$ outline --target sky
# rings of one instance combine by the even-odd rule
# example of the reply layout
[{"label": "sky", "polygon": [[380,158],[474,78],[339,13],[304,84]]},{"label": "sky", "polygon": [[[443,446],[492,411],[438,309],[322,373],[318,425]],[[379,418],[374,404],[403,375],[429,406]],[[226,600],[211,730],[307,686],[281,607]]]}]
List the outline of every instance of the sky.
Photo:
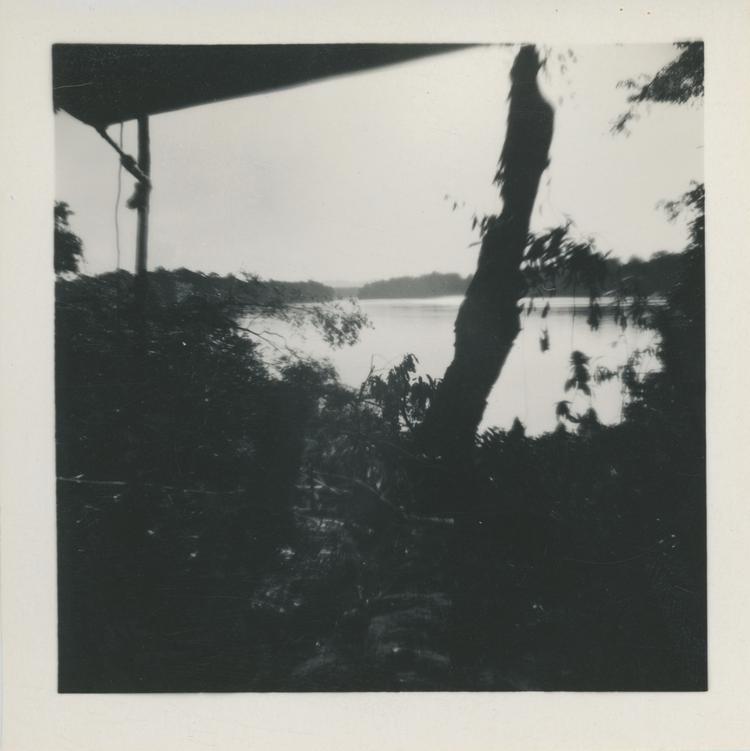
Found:
[{"label": "sky", "polygon": [[[151,117],[152,191],[148,268],[186,268],[223,274],[245,271],[280,280],[312,279],[342,284],[435,271],[472,273],[479,248],[471,216],[500,212],[501,204],[493,178],[504,137],[510,65],[517,48],[502,46],[470,49],[272,92]],[[669,222],[657,202],[678,197],[693,180],[703,180],[703,106],[649,105],[627,136],[610,133],[611,121],[627,108],[627,90],[616,87],[619,80],[654,72],[678,54],[672,45],[591,45],[551,51],[539,84],[555,110],[555,128],[548,169],[543,177],[532,219],[532,231],[574,220],[577,231],[617,258],[648,257],[660,250],[679,251],[687,240],[684,222]],[[116,205],[122,268],[134,269],[136,214],[124,205],[133,190],[133,179],[123,170],[118,203],[118,155],[94,130],[62,112],[55,115],[56,199],[66,201],[74,211],[70,226],[84,240],[84,273],[99,273],[117,268]],[[137,154],[135,121],[123,125],[123,146],[128,153]],[[120,138],[119,124],[108,129],[115,141]]]}]

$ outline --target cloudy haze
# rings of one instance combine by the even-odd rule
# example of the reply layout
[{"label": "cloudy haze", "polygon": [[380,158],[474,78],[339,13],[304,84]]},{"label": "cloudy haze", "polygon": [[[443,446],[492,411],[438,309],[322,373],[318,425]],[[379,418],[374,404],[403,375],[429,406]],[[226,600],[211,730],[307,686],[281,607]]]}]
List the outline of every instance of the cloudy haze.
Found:
[{"label": "cloudy haze", "polygon": [[[475,266],[477,233],[471,229],[472,215],[499,211],[498,191],[491,183],[504,136],[509,69],[515,48],[495,47],[466,50],[295,88],[151,117],[153,194],[150,227],[149,267],[182,267],[221,273],[249,271],[268,278],[355,281],[439,271],[471,272]],[[702,180],[702,109],[652,104],[627,137],[610,134],[610,122],[626,108],[627,91],[616,87],[618,80],[654,72],[677,53],[671,45],[577,47],[563,70],[554,49],[541,84],[557,109],[551,164],[542,181],[532,226],[538,230],[572,218],[582,233],[596,237],[599,247],[623,258],[681,249],[685,241],[685,226],[668,222],[656,203],[684,192],[692,179]],[[84,242],[87,274],[111,270],[116,266],[115,217],[118,171],[117,154],[91,129],[62,112],[56,115],[56,194],[76,211],[71,223]],[[123,267],[133,270],[136,214],[123,206],[134,182],[123,170],[119,217]],[[124,123],[124,150],[136,154],[135,122]],[[119,125],[108,130],[117,141]]]}]

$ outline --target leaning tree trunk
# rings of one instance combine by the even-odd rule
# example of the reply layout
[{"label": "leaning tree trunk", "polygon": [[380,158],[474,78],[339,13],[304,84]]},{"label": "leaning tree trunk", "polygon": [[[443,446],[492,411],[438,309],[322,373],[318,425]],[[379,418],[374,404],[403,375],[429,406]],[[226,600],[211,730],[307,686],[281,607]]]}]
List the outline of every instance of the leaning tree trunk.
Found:
[{"label": "leaning tree trunk", "polygon": [[486,406],[486,401],[520,329],[518,303],[525,290],[520,267],[529,229],[529,223],[541,176],[548,164],[548,156],[553,130],[553,110],[538,88],[537,75],[541,66],[535,46],[523,46],[512,65],[507,132],[495,181],[500,185],[503,208],[500,216],[491,221],[483,237],[477,270],[468,288],[455,323],[455,353],[426,415],[422,428],[423,447],[432,455],[455,459],[465,456],[471,448]]}]

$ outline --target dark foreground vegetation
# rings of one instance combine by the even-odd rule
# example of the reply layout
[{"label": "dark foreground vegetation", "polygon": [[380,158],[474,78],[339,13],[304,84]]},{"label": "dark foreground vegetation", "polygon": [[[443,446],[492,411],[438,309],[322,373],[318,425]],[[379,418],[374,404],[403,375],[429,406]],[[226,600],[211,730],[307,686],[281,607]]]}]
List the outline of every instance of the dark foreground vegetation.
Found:
[{"label": "dark foreground vegetation", "polygon": [[[593,415],[561,413],[558,431],[538,438],[525,437],[522,426],[479,434],[468,466],[459,469],[420,450],[419,429],[436,383],[417,377],[410,356],[388,374],[374,375],[356,392],[342,386],[327,366],[293,357],[271,370],[260,355],[257,333],[242,328],[233,296],[208,295],[196,285],[172,295],[165,280],[153,275],[142,315],[128,274],[58,281],[56,317],[58,482],[60,689],[67,692],[437,690],[699,690],[706,688],[703,231],[701,186],[685,199],[698,209],[690,246],[680,257],[667,304],[650,323],[660,329],[662,370],[639,380],[632,371],[622,373],[629,395],[625,422],[604,428]],[[312,315],[338,345],[353,337],[362,321],[322,310]],[[256,281],[255,296],[241,300],[272,315],[286,315],[295,308]],[[585,358],[577,357],[570,388],[586,388],[589,375]]]}]

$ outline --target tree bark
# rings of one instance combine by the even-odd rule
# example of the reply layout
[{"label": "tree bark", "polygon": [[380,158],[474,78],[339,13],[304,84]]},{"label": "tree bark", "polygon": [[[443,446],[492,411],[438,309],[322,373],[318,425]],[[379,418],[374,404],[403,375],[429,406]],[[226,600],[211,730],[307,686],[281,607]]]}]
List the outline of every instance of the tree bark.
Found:
[{"label": "tree bark", "polygon": [[495,181],[500,186],[503,203],[502,213],[491,221],[483,237],[477,269],[457,315],[455,326],[454,358],[446,372],[425,417],[421,435],[424,449],[432,455],[456,459],[470,452],[491,390],[499,375],[520,328],[518,302],[525,290],[520,267],[529,229],[530,219],[542,173],[546,170],[553,129],[553,108],[542,96],[537,83],[537,75],[541,66],[536,47],[523,46],[512,65],[507,131]]}]

